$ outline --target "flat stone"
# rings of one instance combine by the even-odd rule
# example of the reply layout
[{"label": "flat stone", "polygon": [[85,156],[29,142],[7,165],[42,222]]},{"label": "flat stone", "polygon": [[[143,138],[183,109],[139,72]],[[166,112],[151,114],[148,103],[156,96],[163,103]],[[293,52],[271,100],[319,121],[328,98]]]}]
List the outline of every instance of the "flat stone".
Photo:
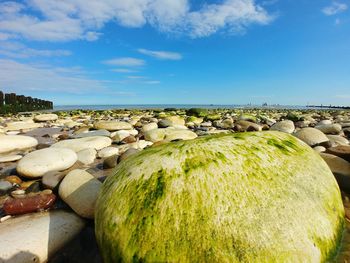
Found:
[{"label": "flat stone", "polygon": [[104,169],[108,169],[116,167],[116,166],[118,162],[118,157],[117,155],[113,155],[111,156],[110,156],[103,160],[103,167]]},{"label": "flat stone", "polygon": [[327,135],[327,137],[330,141],[333,146],[333,144],[336,145],[349,145],[349,140],[344,137],[337,135]]},{"label": "flat stone", "polygon": [[98,157],[101,158],[107,158],[114,155],[118,155],[119,151],[119,149],[115,147],[108,147],[101,149],[98,153]]},{"label": "flat stone", "polygon": [[141,132],[142,131],[144,133],[150,130],[157,129],[158,127],[157,123],[153,123],[155,122],[151,123],[148,123],[142,126]]},{"label": "flat stone", "polygon": [[45,188],[52,189],[56,188],[58,185],[62,180],[66,174],[62,172],[56,171],[52,171],[44,174],[42,178],[42,184],[43,184]]},{"label": "flat stone", "polygon": [[80,232],[86,223],[80,217],[73,213],[60,210],[56,210],[56,211],[37,213],[11,218],[0,224],[0,259],[4,262],[18,263],[23,262],[46,262],[57,252]]},{"label": "flat stone", "polygon": [[97,136],[104,136],[108,137],[110,136],[110,132],[106,130],[103,129],[99,130],[91,131],[79,133],[72,136],[72,138],[81,138]]},{"label": "flat stone", "polygon": [[281,121],[274,124],[270,129],[271,130],[282,131],[280,132],[290,133],[290,134],[294,132],[295,128],[293,121],[289,120],[283,120],[285,121]]},{"label": "flat stone", "polygon": [[337,124],[329,124],[319,125],[315,126],[315,128],[321,131],[326,134],[339,134],[339,133],[342,129],[341,125],[336,123]]},{"label": "flat stone", "polygon": [[42,177],[46,173],[52,171],[59,171],[67,169],[73,165],[77,160],[77,156],[75,152],[70,149],[64,148],[55,148],[51,147],[32,152],[24,156],[18,163],[17,168],[17,172],[21,175],[25,177],[31,178],[35,178]]},{"label": "flat stone", "polygon": [[240,126],[241,126],[244,131],[261,131],[262,129],[263,128],[259,125],[253,122],[244,120],[240,120],[235,123]]},{"label": "flat stone", "polygon": [[0,157],[0,163],[11,162],[19,160],[22,158],[22,155],[10,155],[6,156]]},{"label": "flat stone", "polygon": [[335,155],[327,153],[320,153],[321,157],[325,160],[328,165],[333,173],[335,174],[339,174],[350,177],[350,163],[347,161]]},{"label": "flat stone", "polygon": [[41,115],[37,115],[34,117],[34,121],[40,122],[53,121],[57,120],[58,119],[58,115],[54,114],[39,114]]},{"label": "flat stone", "polygon": [[175,129],[177,130],[168,130],[164,139],[164,140],[168,142],[176,140],[190,140],[194,139],[198,137],[197,134],[189,130],[181,130]]},{"label": "flat stone", "polygon": [[158,123],[158,126],[162,128],[165,128],[170,126],[179,125],[184,126],[185,124],[185,120],[182,118],[178,116],[169,116],[165,118],[160,120]]},{"label": "flat stone", "polygon": [[0,194],[6,193],[6,192],[12,188],[12,184],[9,182],[4,180],[0,180]]},{"label": "flat stone", "polygon": [[100,121],[94,124],[94,126],[95,129],[104,129],[110,131],[125,130],[129,130],[133,128],[131,124],[127,122],[117,121]]},{"label": "flat stone", "polygon": [[18,121],[20,122],[14,122],[6,123],[6,128],[4,128],[8,131],[28,130],[35,129],[43,126],[41,125],[43,124],[31,122]]},{"label": "flat stone", "polygon": [[59,194],[63,201],[67,203],[77,214],[85,218],[94,218],[95,205],[100,188],[103,184],[93,176],[84,170],[76,169],[67,174],[61,183],[59,187]]},{"label": "flat stone", "polygon": [[93,148],[89,148],[82,150],[78,152],[77,151],[78,161],[79,161],[85,165],[87,165],[91,164],[95,161],[97,153],[97,151]]},{"label": "flat stone", "polygon": [[350,162],[350,146],[348,145],[338,145],[340,146],[332,147],[327,149],[327,153],[335,155],[344,159]]},{"label": "flat stone", "polygon": [[110,138],[103,136],[94,136],[92,137],[88,137],[76,139],[70,139],[58,142],[52,145],[51,148],[68,148],[76,152],[78,152],[85,149],[92,148],[96,150],[99,150],[108,146],[111,145],[112,141]]},{"label": "flat stone", "polygon": [[304,128],[296,132],[294,135],[298,138],[303,141],[310,146],[313,146],[326,142],[330,141],[329,140],[325,134],[321,131],[317,129],[309,127],[308,128]]},{"label": "flat stone", "polygon": [[34,147],[38,144],[38,142],[35,138],[27,136],[19,135],[4,135],[0,137],[0,154],[16,151],[19,151],[27,149]]}]

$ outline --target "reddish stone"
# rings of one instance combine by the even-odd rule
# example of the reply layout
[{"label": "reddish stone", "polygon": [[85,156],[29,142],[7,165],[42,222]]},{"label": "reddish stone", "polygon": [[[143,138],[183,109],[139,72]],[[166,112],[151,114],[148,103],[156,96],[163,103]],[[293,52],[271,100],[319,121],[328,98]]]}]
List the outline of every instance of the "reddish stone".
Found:
[{"label": "reddish stone", "polygon": [[5,202],[3,206],[3,209],[6,214],[11,215],[25,214],[26,213],[34,212],[50,208],[54,203],[57,197],[53,194],[38,194],[34,196],[28,196],[24,198],[16,199],[12,198],[8,198]]},{"label": "reddish stone", "polygon": [[127,137],[122,140],[122,142],[127,144],[131,143],[136,142],[136,138],[133,136],[131,135]]}]

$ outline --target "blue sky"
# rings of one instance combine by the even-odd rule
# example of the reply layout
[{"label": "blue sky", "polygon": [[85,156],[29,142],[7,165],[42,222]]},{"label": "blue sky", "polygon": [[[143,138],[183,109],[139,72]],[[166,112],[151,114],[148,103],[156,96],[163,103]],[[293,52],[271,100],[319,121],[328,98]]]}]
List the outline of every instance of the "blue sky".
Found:
[{"label": "blue sky", "polygon": [[0,1],[0,90],[52,100],[58,105],[69,104],[247,104],[276,103],[288,105],[325,104],[350,105],[350,0],[259,0],[218,0],[214,1],[166,0],[30,0],[26,1]]}]

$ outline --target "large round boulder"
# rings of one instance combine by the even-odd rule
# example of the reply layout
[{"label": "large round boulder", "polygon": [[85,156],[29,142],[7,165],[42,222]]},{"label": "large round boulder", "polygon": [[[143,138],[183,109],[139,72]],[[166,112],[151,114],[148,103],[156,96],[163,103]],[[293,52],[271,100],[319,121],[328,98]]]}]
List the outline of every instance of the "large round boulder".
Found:
[{"label": "large round boulder", "polygon": [[104,262],[193,262],[318,262],[331,260],[336,253],[342,234],[344,218],[344,211],[339,189],[335,179],[327,165],[318,154],[305,144],[288,133],[270,132],[247,133],[211,136],[152,147],[129,157],[118,165],[114,175],[109,176],[103,185],[96,206],[96,235]]}]

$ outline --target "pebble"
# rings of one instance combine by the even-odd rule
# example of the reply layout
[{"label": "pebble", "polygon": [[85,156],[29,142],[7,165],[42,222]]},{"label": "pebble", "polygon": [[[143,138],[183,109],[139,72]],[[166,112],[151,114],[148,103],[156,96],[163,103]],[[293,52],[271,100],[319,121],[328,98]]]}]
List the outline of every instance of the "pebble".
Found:
[{"label": "pebble", "polygon": [[349,140],[344,137],[337,135],[327,135],[327,137],[330,141],[333,146],[333,144],[336,145],[349,145]]},{"label": "pebble", "polygon": [[244,120],[240,120],[235,123],[240,126],[241,126],[244,131],[261,131],[262,129],[263,128],[259,125],[253,122]]},{"label": "pebble", "polygon": [[293,121],[289,120],[286,120],[278,122],[271,127],[270,130],[274,130],[283,132],[288,133],[290,134],[294,132],[295,128]]},{"label": "pebble", "polygon": [[18,190],[15,190],[11,192],[11,196],[15,198],[25,198],[25,191],[21,189],[16,189]]},{"label": "pebble", "polygon": [[112,141],[110,138],[103,136],[94,136],[92,137],[88,137],[76,139],[71,139],[58,142],[52,145],[51,148],[68,148],[76,152],[78,152],[82,150],[90,148],[94,148],[95,150],[99,150],[111,145]]},{"label": "pebble", "polygon": [[9,182],[4,180],[0,180],[0,195],[6,194],[6,192],[10,190],[12,188],[12,184]]},{"label": "pebble", "polygon": [[117,121],[100,121],[94,124],[94,126],[95,129],[104,129],[110,131],[125,130],[129,130],[133,128],[131,124],[127,122]]},{"label": "pebble", "polygon": [[118,155],[119,151],[119,149],[115,147],[107,147],[105,148],[104,148],[98,152],[98,157],[101,158],[107,158],[114,155]]},{"label": "pebble", "polygon": [[100,130],[84,132],[73,135],[72,138],[81,138],[97,136],[104,136],[109,137],[111,133],[109,131],[102,129],[100,129]]},{"label": "pebble", "polygon": [[348,145],[338,145],[340,146],[332,147],[327,149],[327,153],[335,155],[348,161],[349,163],[350,161],[350,146]]},{"label": "pebble", "polygon": [[95,205],[98,194],[102,185],[103,184],[93,176],[87,172],[80,169],[76,169],[67,174],[61,183],[59,187],[59,194],[63,201],[67,203],[77,214],[85,218],[94,218]]},{"label": "pebble", "polygon": [[122,130],[114,132],[111,135],[113,141],[117,143],[121,142],[123,139],[129,136],[130,136],[130,131]]},{"label": "pebble", "polygon": [[56,171],[52,171],[44,174],[42,178],[42,184],[43,184],[45,188],[51,189],[55,189],[64,177],[66,174],[62,172]]},{"label": "pebble", "polygon": [[166,133],[166,131],[167,130],[158,128],[159,129],[153,129],[148,131],[144,133],[144,136],[147,141],[156,142],[164,140]]},{"label": "pebble", "polygon": [[141,131],[144,133],[150,130],[157,129],[158,127],[157,123],[151,122],[153,123],[150,123],[143,125]]},{"label": "pebble", "polygon": [[0,163],[11,162],[19,160],[22,158],[22,155],[10,155],[6,156],[0,157]]},{"label": "pebble", "polygon": [[121,154],[118,160],[119,162],[124,160],[131,156],[132,155],[136,154],[136,153],[140,152],[140,150],[133,148],[131,148],[127,150],[122,154]]},{"label": "pebble", "polygon": [[179,125],[184,126],[185,124],[185,120],[182,118],[178,116],[169,116],[165,118],[160,120],[158,123],[158,126],[162,128],[165,128],[171,126]]},{"label": "pebble", "polygon": [[77,156],[75,152],[70,149],[64,148],[55,148],[51,147],[32,152],[24,156],[18,163],[17,168],[17,172],[21,175],[28,178],[35,178],[42,177],[46,173],[50,171],[58,170],[58,171],[67,169],[73,165],[77,160]]},{"label": "pebble", "polygon": [[329,140],[325,134],[321,131],[317,129],[309,127],[310,128],[304,128],[296,132],[294,135],[298,138],[303,141],[310,146],[315,146],[322,143],[326,142],[330,141]]},{"label": "pebble", "polygon": [[189,130],[168,130],[164,139],[167,142],[178,140],[189,140],[194,139],[198,137],[197,134]]},{"label": "pebble", "polygon": [[338,174],[350,177],[350,163],[347,161],[335,155],[327,153],[320,153],[321,156],[326,162],[334,174]]},{"label": "pebble", "polygon": [[53,194],[37,194],[33,196],[26,196],[22,198],[8,198],[5,202],[3,208],[4,212],[9,215],[16,215],[29,213],[39,211],[41,211],[49,208],[52,207],[57,197]]},{"label": "pebble", "polygon": [[113,155],[108,157],[103,160],[103,169],[108,169],[116,167],[116,166],[118,162],[118,157],[117,155]]},{"label": "pebble", "polygon": [[4,262],[11,262],[15,263],[26,262],[47,262],[51,256],[57,252],[77,235],[83,228],[85,224],[84,220],[73,213],[60,210],[30,214],[12,218],[0,224],[0,259]]},{"label": "pebble", "polygon": [[93,148],[89,148],[82,150],[78,152],[77,151],[78,161],[80,161],[82,164],[87,165],[92,164],[95,160],[96,159],[97,151]]},{"label": "pebble", "polygon": [[30,122],[19,121],[21,122],[11,122],[6,124],[6,130],[9,131],[29,130],[34,129],[41,127],[42,127],[42,124],[38,123]]},{"label": "pebble", "polygon": [[39,114],[41,115],[37,115],[34,117],[34,121],[39,122],[54,121],[58,119],[58,115],[56,114]]},{"label": "pebble", "polygon": [[336,123],[337,124],[329,124],[319,125],[315,126],[315,128],[321,131],[325,134],[339,134],[339,133],[342,129],[341,125]]},{"label": "pebble", "polygon": [[9,176],[8,176],[3,179],[13,184],[15,184],[19,185],[23,182],[22,181],[18,176],[13,175]]},{"label": "pebble", "polygon": [[34,138],[29,136],[19,135],[2,135],[0,141],[0,154],[11,152],[16,150],[17,151],[28,149],[34,147],[38,144],[38,141]]}]

